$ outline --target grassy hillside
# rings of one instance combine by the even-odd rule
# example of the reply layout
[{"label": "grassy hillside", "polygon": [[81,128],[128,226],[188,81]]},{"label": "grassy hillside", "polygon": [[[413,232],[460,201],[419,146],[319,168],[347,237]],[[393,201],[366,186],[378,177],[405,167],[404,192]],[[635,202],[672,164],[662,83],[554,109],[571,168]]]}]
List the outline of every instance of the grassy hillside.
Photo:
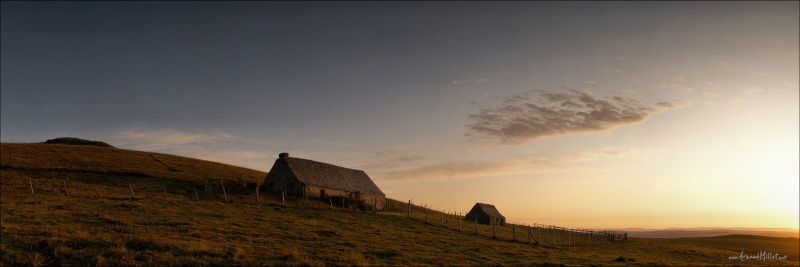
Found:
[{"label": "grassy hillside", "polygon": [[[238,179],[261,183],[266,176],[265,172],[213,162],[165,154],[128,150],[109,147],[83,146],[35,143],[27,144],[3,143],[1,149],[2,165],[3,169],[22,169],[28,171],[47,171],[55,173],[80,172],[85,173],[110,174],[118,176],[135,176],[191,180],[208,177],[231,179]],[[270,161],[263,164],[271,164]]]},{"label": "grassy hillside", "polygon": [[[217,180],[206,189],[206,177],[243,178],[251,182],[261,182],[265,173],[222,164],[167,155],[110,148],[36,144],[2,144],[2,166],[0,174],[0,262],[2,266],[25,265],[301,265],[572,265],[798,265],[798,239],[745,236],[664,239],[632,238],[629,242],[569,247],[530,246],[520,228],[516,242],[512,241],[511,227],[499,227],[497,240],[491,237],[491,227],[481,225],[477,236],[472,225],[464,224],[460,231],[457,218],[446,217],[443,227],[438,213],[430,213],[427,223],[419,207],[415,207],[411,219],[406,219],[406,205],[396,201],[392,212],[371,214],[311,200],[288,198],[284,205],[279,195],[256,194],[248,190],[238,191],[225,202]],[[751,255],[764,251],[788,255],[786,260],[730,260],[742,251]],[[129,188],[136,190],[133,199]]]}]

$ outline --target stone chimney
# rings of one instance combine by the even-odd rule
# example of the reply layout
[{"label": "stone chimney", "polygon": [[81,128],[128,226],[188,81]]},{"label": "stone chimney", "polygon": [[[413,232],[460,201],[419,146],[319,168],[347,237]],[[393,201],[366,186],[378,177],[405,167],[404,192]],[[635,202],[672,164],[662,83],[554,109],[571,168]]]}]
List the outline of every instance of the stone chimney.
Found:
[{"label": "stone chimney", "polygon": [[284,152],[279,154],[279,159],[284,160],[288,159],[289,157],[289,153]]}]

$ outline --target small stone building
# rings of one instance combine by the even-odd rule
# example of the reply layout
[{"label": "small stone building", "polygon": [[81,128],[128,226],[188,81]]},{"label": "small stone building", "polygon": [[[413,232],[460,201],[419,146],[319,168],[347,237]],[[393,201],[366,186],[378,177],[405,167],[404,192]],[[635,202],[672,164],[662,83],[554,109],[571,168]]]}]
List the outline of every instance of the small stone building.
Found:
[{"label": "small stone building", "polygon": [[470,211],[465,217],[465,221],[475,221],[477,217],[477,222],[481,224],[488,224],[490,225],[495,224],[502,227],[505,223],[505,217],[500,214],[496,207],[490,204],[476,203]]},{"label": "small stone building", "polygon": [[351,169],[306,159],[289,157],[289,153],[281,153],[270,170],[262,186],[264,190],[271,192],[280,192],[285,191],[287,195],[317,197],[323,198],[332,197],[347,197],[360,200],[371,206],[376,203],[376,209],[381,210],[385,202],[385,195],[364,171]]}]

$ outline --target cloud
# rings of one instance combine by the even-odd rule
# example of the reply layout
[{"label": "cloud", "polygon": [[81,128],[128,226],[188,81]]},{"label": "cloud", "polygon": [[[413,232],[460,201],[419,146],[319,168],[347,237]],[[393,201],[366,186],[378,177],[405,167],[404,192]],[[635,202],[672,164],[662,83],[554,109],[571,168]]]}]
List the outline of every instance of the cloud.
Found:
[{"label": "cloud", "polygon": [[596,85],[596,82],[592,81],[584,81],[583,84],[587,85],[592,86]]},{"label": "cloud", "polygon": [[744,93],[750,95],[754,95],[763,92],[764,90],[760,88],[756,87],[752,87],[745,90]]},{"label": "cloud", "polygon": [[685,81],[685,79],[680,75],[678,75],[672,78],[674,79],[671,80],[676,81]]},{"label": "cloud", "polygon": [[191,133],[181,132],[171,129],[154,131],[140,130],[131,130],[119,131],[112,133],[109,141],[116,146],[137,150],[151,151],[155,151],[183,146],[194,145],[204,145],[206,146],[220,143],[233,138],[233,135],[222,132],[202,133]]},{"label": "cloud", "polygon": [[[402,164],[393,165],[389,162],[390,168],[386,168],[379,164],[373,164],[373,168],[365,168],[372,176],[385,181],[441,180],[460,180],[481,177],[494,177],[508,175],[523,175],[528,174],[578,172],[611,170],[601,164],[593,164],[592,161],[607,159],[640,158],[651,151],[639,149],[611,147],[613,148],[587,149],[563,153],[538,155],[532,154],[525,154],[515,155],[502,159],[480,160],[458,160],[421,164],[425,160],[416,158]],[[565,164],[571,168],[564,168]]]},{"label": "cloud", "polygon": [[354,143],[346,143],[338,142],[322,141],[317,138],[311,138],[313,139],[305,140],[300,140],[302,141],[300,142],[321,144],[335,146],[359,146],[362,144]]},{"label": "cloud", "polygon": [[744,99],[740,98],[737,98],[730,100],[729,103],[734,104],[736,104],[744,102]]},{"label": "cloud", "polygon": [[488,79],[486,78],[483,78],[474,80],[466,79],[453,80],[441,86],[444,87],[449,87],[458,86],[463,84],[472,83],[479,83],[488,82]]},{"label": "cloud", "polygon": [[479,112],[467,115],[470,122],[467,126],[468,131],[465,135],[472,144],[495,144],[510,145],[527,143],[542,137],[604,131],[618,127],[646,121],[651,116],[664,110],[675,109],[689,104],[682,100],[652,105],[648,105],[631,98],[614,96],[598,99],[589,92],[580,92],[574,89],[567,92],[532,91],[520,93],[504,98],[501,105],[491,108],[480,108]]}]

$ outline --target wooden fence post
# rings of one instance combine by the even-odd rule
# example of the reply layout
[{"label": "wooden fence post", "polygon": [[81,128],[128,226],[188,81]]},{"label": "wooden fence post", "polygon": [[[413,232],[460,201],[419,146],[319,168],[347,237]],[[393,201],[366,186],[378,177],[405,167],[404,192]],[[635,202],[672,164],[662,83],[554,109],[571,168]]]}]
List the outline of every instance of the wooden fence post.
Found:
[{"label": "wooden fence post", "polygon": [[164,195],[164,199],[166,202],[167,198],[167,194],[166,187],[167,186],[163,185]]},{"label": "wooden fence post", "polygon": [[196,202],[199,202],[199,197],[195,186],[193,186],[193,188],[196,198]]},{"label": "wooden fence post", "polygon": [[442,212],[440,213],[441,217],[440,215],[441,219],[440,226],[443,226],[444,224],[444,213]]},{"label": "wooden fence post", "polygon": [[66,195],[70,196],[69,195],[68,188],[66,184],[65,180],[62,180],[63,184],[65,188],[65,191]]},{"label": "wooden fence post", "polygon": [[497,238],[496,233],[497,233],[496,228],[497,224],[496,219],[493,224],[493,238],[497,239],[495,238]]},{"label": "wooden fence post", "polygon": [[255,189],[256,189],[257,203],[259,206],[260,204],[260,199],[259,190],[259,186],[257,185]]},{"label": "wooden fence post", "polygon": [[[541,238],[541,226],[537,224],[534,225],[539,227],[538,228],[534,227],[537,229],[537,232],[538,240],[543,240]],[[539,243],[538,241],[536,242]]]},{"label": "wooden fence post", "polygon": [[94,188],[96,192],[97,197],[99,198],[101,197],[98,189],[96,185],[96,183],[92,184],[94,185]]},{"label": "wooden fence post", "polygon": [[131,193],[131,200],[135,199],[135,196],[134,191],[131,184],[129,182],[129,186]]},{"label": "wooden fence post", "polygon": [[410,218],[411,212],[411,200],[408,201],[407,212],[407,218]]},{"label": "wooden fence post", "polygon": [[515,241],[516,241],[516,224],[512,224],[512,233],[513,237],[512,240]]},{"label": "wooden fence post", "polygon": [[34,191],[32,183],[32,181],[33,180],[29,179],[29,183],[31,191],[31,194],[35,194]]},{"label": "wooden fence post", "polygon": [[282,205],[285,205],[285,190],[283,190],[282,193]]},{"label": "wooden fence post", "polygon": [[475,233],[477,236],[478,232],[478,224],[477,217],[475,217]]},{"label": "wooden fence post", "polygon": [[331,209],[334,210],[334,208],[332,202],[332,198],[329,197],[329,201]]},{"label": "wooden fence post", "polygon": [[461,233],[462,229],[462,220],[463,219],[459,218],[459,230]]},{"label": "wooden fence post", "polygon": [[531,244],[531,238],[532,234],[530,225],[528,225],[527,238],[528,236],[527,240],[528,238],[528,244]]},{"label": "wooden fence post", "polygon": [[227,194],[224,186],[223,181],[224,180],[220,179],[220,183],[224,196],[224,201],[227,202],[228,202],[227,198]]}]

